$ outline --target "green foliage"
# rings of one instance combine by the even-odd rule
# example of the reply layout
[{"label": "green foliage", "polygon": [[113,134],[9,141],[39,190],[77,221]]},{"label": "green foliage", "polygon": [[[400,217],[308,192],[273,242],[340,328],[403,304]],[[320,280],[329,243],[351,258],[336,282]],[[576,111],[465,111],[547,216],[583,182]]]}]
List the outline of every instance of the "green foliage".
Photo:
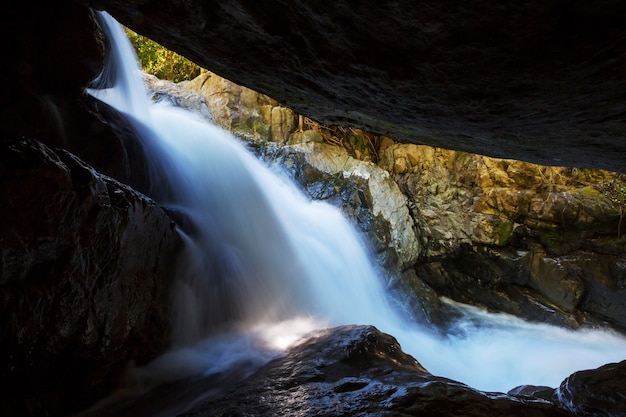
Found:
[{"label": "green foliage", "polygon": [[126,28],[126,33],[135,49],[137,53],[142,70],[159,78],[175,82],[192,79],[199,75],[204,70],[196,64],[153,41]]},{"label": "green foliage", "polygon": [[617,206],[621,208],[626,208],[626,174],[619,174],[608,181],[603,181],[596,185],[597,190],[610,198],[613,203]]},{"label": "green foliage", "polygon": [[619,209],[620,216],[617,229],[618,239],[622,234],[622,225],[624,214],[626,210],[626,174],[619,174],[609,181],[598,184],[597,187],[599,191],[609,197],[614,205]]}]

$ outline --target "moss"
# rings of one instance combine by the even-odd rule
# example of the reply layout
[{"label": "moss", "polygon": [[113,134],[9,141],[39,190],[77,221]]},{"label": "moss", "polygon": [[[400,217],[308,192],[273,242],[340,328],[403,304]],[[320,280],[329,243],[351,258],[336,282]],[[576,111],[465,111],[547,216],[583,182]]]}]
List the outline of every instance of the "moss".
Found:
[{"label": "moss", "polygon": [[592,186],[587,186],[582,188],[581,188],[576,192],[580,195],[585,198],[590,199],[594,199],[603,196],[603,194],[595,188]]},{"label": "moss", "polygon": [[262,121],[258,120],[253,120],[251,123],[251,129],[253,133],[257,135],[263,139],[268,139],[269,137],[269,126]]},{"label": "moss", "polygon": [[233,133],[241,136],[244,138],[250,138],[255,139],[268,140],[269,136],[269,126],[262,121],[257,119],[248,117],[245,115],[238,119],[233,119],[229,130]]},{"label": "moss", "polygon": [[540,236],[540,241],[549,253],[560,253],[561,242],[561,238],[559,234],[553,231],[544,231]]},{"label": "moss", "polygon": [[500,223],[498,232],[499,230],[497,245],[500,246],[505,246],[509,241],[514,228],[513,221],[507,220]]},{"label": "moss", "polygon": [[565,230],[545,230],[539,231],[539,240],[547,252],[552,255],[558,255],[556,256],[564,255],[580,247],[580,242],[589,238],[588,231],[583,231],[569,228]]}]

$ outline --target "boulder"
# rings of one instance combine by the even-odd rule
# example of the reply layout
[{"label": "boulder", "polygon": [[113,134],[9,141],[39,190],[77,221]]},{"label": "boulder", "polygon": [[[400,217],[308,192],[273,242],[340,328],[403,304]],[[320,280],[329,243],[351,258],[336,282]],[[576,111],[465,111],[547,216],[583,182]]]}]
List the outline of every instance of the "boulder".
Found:
[{"label": "boulder", "polygon": [[20,139],[3,144],[0,154],[0,212],[3,220],[0,224],[0,402],[0,413],[4,416],[46,416],[65,415],[82,407],[111,390],[127,365],[133,361],[138,364],[147,363],[168,345],[170,300],[176,268],[176,254],[182,244],[172,222],[153,201],[111,178],[103,176],[73,155],[63,150],[54,151],[36,140]]},{"label": "boulder", "polygon": [[576,372],[564,380],[556,391],[556,396],[562,407],[577,416],[586,417],[603,417],[624,416],[626,412],[626,382],[624,377],[626,373],[626,361],[618,363],[608,364],[596,369]]}]

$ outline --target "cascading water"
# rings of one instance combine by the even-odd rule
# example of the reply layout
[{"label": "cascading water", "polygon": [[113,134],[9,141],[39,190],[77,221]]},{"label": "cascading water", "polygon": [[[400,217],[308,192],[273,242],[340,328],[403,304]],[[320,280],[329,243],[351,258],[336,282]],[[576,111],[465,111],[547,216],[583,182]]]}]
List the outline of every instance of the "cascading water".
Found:
[{"label": "cascading water", "polygon": [[599,330],[575,332],[546,325],[530,324],[507,315],[488,314],[474,308],[459,306],[465,315],[456,325],[455,335],[440,337],[418,328],[404,319],[391,307],[386,293],[370,262],[367,251],[339,212],[330,206],[305,199],[294,186],[274,174],[251,155],[229,134],[185,111],[161,104],[150,103],[137,68],[137,60],[122,30],[110,16],[101,14],[116,52],[111,57],[113,80],[105,72],[100,79],[101,86],[90,90],[92,94],[127,114],[141,136],[150,163],[154,164],[152,184],[161,184],[163,189],[154,188],[152,197],[179,219],[187,245],[183,256],[174,308],[176,313],[172,350],[144,369],[146,373],[171,380],[191,375],[224,371],[234,364],[243,362],[262,363],[278,350],[289,345],[301,334],[316,327],[344,324],[372,324],[397,338],[405,351],[412,354],[432,373],[460,381],[482,390],[504,391],[521,384],[556,386],[572,372],[624,359],[626,341],[614,333]]}]

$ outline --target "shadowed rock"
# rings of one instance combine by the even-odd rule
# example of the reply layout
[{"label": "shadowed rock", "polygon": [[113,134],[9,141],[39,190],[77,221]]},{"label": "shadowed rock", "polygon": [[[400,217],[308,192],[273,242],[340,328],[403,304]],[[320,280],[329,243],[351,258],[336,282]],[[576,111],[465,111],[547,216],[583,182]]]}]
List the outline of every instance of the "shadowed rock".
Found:
[{"label": "shadowed rock", "polygon": [[396,1],[391,5],[374,1],[340,0],[330,4],[321,0],[218,1],[83,0],[85,4],[107,10],[122,23],[228,79],[274,98],[284,105],[321,122],[350,124],[405,142],[418,143],[500,157],[522,159],[546,165],[560,165],[603,168],[618,171],[625,170],[626,128],[624,73],[626,62],[626,28],[622,18],[626,13],[626,3],[618,0],[605,0],[591,4],[579,1],[563,3],[557,0],[497,3],[481,1],[464,4],[450,1]]},{"label": "shadowed rock", "polygon": [[626,361],[618,363],[609,364],[593,370],[579,371],[566,378],[556,391],[558,399],[564,408],[579,416],[623,416],[626,412]]},{"label": "shadowed rock", "polygon": [[74,156],[64,151],[55,152],[35,140],[22,139],[3,145],[0,151],[0,217],[0,393],[0,414],[7,416],[64,415],[88,404],[111,389],[130,360],[143,364],[162,351],[168,343],[170,295],[173,284],[176,253],[181,243],[172,222],[153,201],[110,178],[102,176]]}]

